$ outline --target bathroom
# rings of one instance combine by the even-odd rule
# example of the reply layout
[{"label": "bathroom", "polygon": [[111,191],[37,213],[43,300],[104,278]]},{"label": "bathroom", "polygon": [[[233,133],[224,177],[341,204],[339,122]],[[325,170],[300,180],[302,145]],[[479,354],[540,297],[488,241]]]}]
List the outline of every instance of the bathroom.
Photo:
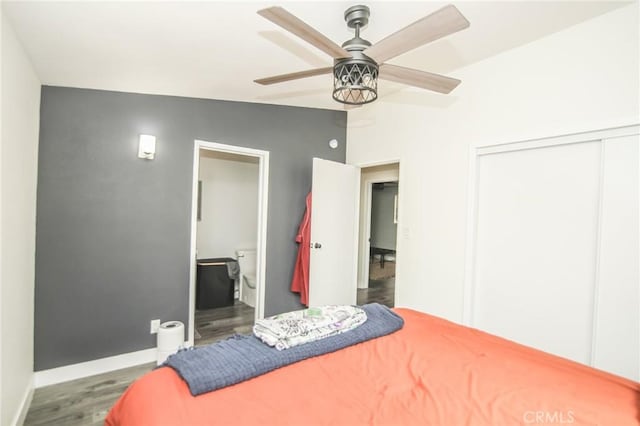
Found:
[{"label": "bathroom", "polygon": [[199,150],[197,222],[196,227],[196,275],[194,344],[198,347],[237,333],[249,332],[254,321],[257,293],[256,267],[257,263],[256,253],[258,234],[259,184],[260,161],[258,157],[201,148]]}]

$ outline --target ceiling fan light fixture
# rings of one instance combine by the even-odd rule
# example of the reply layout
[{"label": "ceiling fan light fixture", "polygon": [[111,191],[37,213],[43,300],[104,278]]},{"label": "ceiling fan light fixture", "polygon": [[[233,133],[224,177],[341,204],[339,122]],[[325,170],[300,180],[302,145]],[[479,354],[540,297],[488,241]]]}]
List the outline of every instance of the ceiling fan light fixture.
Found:
[{"label": "ceiling fan light fixture", "polygon": [[334,82],[333,99],[340,103],[352,105],[360,105],[369,103],[374,101],[378,98],[377,89],[378,73],[379,69],[377,64],[374,61],[351,59],[345,60],[338,60],[334,66]]}]

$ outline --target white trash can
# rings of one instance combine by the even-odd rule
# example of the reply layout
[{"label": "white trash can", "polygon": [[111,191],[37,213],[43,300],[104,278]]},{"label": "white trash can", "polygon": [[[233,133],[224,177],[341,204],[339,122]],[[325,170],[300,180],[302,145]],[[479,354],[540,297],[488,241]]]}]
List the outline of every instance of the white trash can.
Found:
[{"label": "white trash can", "polygon": [[161,324],[157,336],[157,365],[162,364],[167,359],[169,355],[176,353],[180,349],[184,347],[184,324],[179,321],[169,321]]}]

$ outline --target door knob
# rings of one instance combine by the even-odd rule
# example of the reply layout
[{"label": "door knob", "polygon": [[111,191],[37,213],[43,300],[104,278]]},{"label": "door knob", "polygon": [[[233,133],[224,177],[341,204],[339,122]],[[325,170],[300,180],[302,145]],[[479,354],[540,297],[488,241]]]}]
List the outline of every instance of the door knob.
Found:
[{"label": "door knob", "polygon": [[323,246],[319,243],[315,243],[314,246],[314,248],[319,249]]}]

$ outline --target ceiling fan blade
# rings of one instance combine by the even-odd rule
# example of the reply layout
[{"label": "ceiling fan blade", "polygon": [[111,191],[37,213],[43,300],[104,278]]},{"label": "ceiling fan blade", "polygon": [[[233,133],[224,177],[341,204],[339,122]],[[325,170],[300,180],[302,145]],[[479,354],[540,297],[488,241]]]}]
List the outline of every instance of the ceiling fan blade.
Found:
[{"label": "ceiling fan blade", "polygon": [[363,52],[367,55],[376,60],[379,64],[413,49],[438,39],[466,28],[470,25],[468,20],[464,17],[456,7],[452,5],[448,5],[402,29],[388,36]]},{"label": "ceiling fan blade", "polygon": [[298,18],[281,7],[272,7],[260,10],[257,13],[272,22],[306,41],[334,58],[350,58],[351,54],[347,51],[319,32]]},{"label": "ceiling fan blade", "polygon": [[441,75],[413,69],[387,64],[382,64],[379,69],[379,78],[385,79],[437,92],[447,94],[457,87],[461,82],[461,80]]},{"label": "ceiling fan blade", "polygon": [[305,78],[319,75],[331,73],[333,71],[333,67],[326,67],[322,68],[319,68],[303,71],[285,74],[254,80],[257,84],[268,85],[287,81]]}]

